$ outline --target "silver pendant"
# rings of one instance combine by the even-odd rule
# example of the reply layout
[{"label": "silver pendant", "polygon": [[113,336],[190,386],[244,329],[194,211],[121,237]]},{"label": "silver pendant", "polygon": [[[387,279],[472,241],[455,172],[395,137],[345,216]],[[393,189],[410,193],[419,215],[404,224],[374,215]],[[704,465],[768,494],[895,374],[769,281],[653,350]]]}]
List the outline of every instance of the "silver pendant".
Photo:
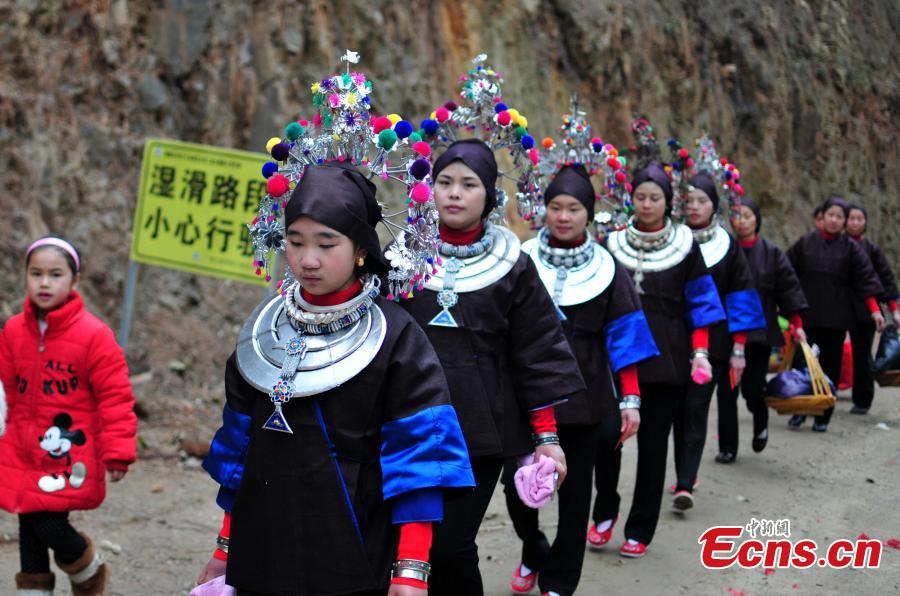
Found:
[{"label": "silver pendant", "polygon": [[293,434],[292,430],[285,418],[282,411],[283,405],[289,402],[294,394],[293,378],[296,374],[302,360],[306,355],[308,348],[306,340],[302,334],[292,337],[285,345],[286,356],[283,362],[279,377],[269,393],[270,399],[276,409],[263,425],[264,429]]},{"label": "silver pendant", "polygon": [[282,411],[282,404],[276,402],[275,406],[275,410],[267,420],[263,426],[263,429],[287,433],[288,434],[293,434],[292,430],[285,418]]},{"label": "silver pendant", "polygon": [[443,308],[427,325],[449,328],[458,328],[459,326],[449,309],[455,306],[458,302],[458,295],[454,290],[455,282],[457,273],[461,270],[461,262],[455,257],[451,257],[446,266],[443,287],[437,294],[437,302]]}]

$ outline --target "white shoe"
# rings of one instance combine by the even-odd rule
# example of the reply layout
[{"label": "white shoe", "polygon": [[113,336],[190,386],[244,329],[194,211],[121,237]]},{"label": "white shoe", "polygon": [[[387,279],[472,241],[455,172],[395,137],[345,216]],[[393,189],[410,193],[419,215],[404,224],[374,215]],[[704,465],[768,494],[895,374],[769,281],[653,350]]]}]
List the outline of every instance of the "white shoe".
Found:
[{"label": "white shoe", "polygon": [[72,470],[69,478],[69,482],[72,488],[80,488],[83,484],[86,478],[86,465],[81,462],[77,462],[72,466]]},{"label": "white shoe", "polygon": [[57,476],[47,475],[49,476],[44,476],[39,479],[38,484],[39,488],[43,491],[49,493],[55,492],[64,489],[66,486],[66,480],[64,476]]}]

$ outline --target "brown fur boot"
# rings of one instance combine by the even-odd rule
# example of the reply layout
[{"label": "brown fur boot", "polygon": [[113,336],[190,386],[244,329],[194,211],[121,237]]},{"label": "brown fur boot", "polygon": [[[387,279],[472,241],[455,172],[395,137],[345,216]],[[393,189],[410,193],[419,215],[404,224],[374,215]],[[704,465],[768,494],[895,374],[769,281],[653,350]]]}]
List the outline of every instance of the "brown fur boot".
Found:
[{"label": "brown fur boot", "polygon": [[53,573],[16,573],[15,580],[18,594],[22,596],[52,596],[55,585],[55,577]]},{"label": "brown fur boot", "polygon": [[74,562],[67,564],[60,562],[58,558],[55,558],[58,567],[69,575],[73,596],[105,596],[110,573],[109,566],[99,558],[89,537],[82,533],[81,535],[87,543],[87,547],[84,553]]}]

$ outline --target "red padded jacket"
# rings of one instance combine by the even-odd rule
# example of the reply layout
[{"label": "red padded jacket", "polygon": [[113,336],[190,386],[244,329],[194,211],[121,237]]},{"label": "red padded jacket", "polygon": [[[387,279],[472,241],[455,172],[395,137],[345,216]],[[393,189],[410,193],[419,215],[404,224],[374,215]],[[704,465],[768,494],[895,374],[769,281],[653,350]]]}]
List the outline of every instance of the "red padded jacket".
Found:
[{"label": "red padded jacket", "polygon": [[85,310],[80,295],[74,292],[66,304],[47,314],[45,331],[41,334],[34,306],[26,299],[24,312],[10,318],[0,332],[0,379],[5,387],[8,405],[8,430],[0,441],[0,508],[13,513],[91,509],[98,507],[105,497],[105,472],[106,468],[123,470],[135,461],[137,420],[133,410],[134,400],[124,355],[108,326]]}]

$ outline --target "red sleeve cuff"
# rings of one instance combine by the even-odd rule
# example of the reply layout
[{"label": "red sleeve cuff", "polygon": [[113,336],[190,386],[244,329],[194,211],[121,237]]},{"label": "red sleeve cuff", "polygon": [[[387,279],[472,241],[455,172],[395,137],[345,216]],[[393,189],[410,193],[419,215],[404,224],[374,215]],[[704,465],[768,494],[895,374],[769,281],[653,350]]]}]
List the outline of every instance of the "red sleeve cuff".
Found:
[{"label": "red sleeve cuff", "polygon": [[428,588],[428,584],[425,582],[410,578],[394,578],[391,580],[391,584],[401,585],[405,585],[417,588],[423,589],[423,590]]},{"label": "red sleeve cuff", "polygon": [[127,472],[130,463],[123,461],[110,461],[105,463],[107,470]]},{"label": "red sleeve cuff", "polygon": [[881,311],[880,310],[879,306],[875,297],[871,296],[866,299],[866,303],[870,311],[870,313],[874,314]]},{"label": "red sleeve cuff", "polygon": [[620,379],[623,395],[635,395],[640,396],[640,390],[638,376],[638,370],[637,365],[632,364],[621,369],[618,374]]},{"label": "red sleeve cuff", "polygon": [[708,327],[695,328],[692,334],[692,346],[693,350],[708,350],[709,342]]},{"label": "red sleeve cuff", "polygon": [[[433,534],[433,524],[429,522],[412,522],[400,524],[400,534],[397,559],[410,559],[428,562]],[[427,583],[411,578],[395,578],[390,581],[394,584],[405,585],[422,589],[427,589]]]},{"label": "red sleeve cuff", "polygon": [[888,303],[889,310],[893,313],[898,311],[898,305],[897,300],[890,300]]},{"label": "red sleeve cuff", "polygon": [[743,345],[747,343],[747,332],[737,332],[733,334],[733,341],[735,344],[739,344]]},{"label": "red sleeve cuff", "polygon": [[530,423],[534,434],[543,433],[555,433],[557,430],[555,415],[555,407],[551,406],[534,411],[528,412]]},{"label": "red sleeve cuff", "polygon": [[797,329],[803,329],[803,322],[801,317],[799,313],[794,313],[789,315],[789,319],[791,326]]},{"label": "red sleeve cuff", "polygon": [[[224,514],[222,526],[218,534],[224,538],[229,538],[230,536],[231,512],[225,512]],[[217,548],[213,553],[213,557],[222,561],[227,561],[227,552]]]}]

